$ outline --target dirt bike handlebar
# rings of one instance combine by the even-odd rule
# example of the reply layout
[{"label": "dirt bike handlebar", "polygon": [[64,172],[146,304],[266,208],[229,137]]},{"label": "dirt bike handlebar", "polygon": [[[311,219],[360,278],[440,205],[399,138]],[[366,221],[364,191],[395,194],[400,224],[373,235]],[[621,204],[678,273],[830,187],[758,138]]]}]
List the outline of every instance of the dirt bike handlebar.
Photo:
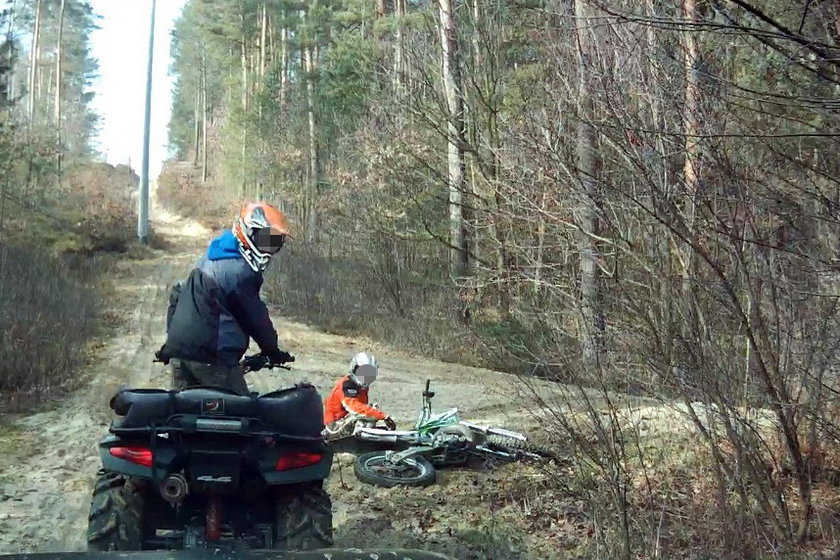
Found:
[{"label": "dirt bike handlebar", "polygon": [[430,379],[427,379],[426,382],[425,389],[422,395],[425,398],[430,398],[434,397],[435,393],[430,391]]}]

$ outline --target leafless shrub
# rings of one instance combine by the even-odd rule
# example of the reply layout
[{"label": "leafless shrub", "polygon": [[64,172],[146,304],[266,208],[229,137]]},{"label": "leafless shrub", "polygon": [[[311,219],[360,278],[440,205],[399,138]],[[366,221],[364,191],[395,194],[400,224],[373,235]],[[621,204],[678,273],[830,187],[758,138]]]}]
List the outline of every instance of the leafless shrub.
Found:
[{"label": "leafless shrub", "polygon": [[98,315],[101,306],[91,264],[51,256],[36,248],[16,248],[3,244],[0,247],[0,394],[4,395],[4,405],[0,411],[7,412],[38,401],[44,396],[69,387],[82,375],[79,368],[88,356],[88,341],[96,331]]}]

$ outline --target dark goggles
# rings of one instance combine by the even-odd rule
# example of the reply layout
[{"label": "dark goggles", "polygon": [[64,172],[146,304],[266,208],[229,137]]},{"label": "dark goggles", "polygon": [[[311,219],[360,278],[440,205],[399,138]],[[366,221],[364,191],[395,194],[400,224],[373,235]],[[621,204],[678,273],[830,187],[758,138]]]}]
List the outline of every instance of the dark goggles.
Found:
[{"label": "dark goggles", "polygon": [[253,240],[255,245],[261,252],[273,254],[278,252],[284,244],[287,236],[278,233],[270,228],[262,228],[255,231]]}]

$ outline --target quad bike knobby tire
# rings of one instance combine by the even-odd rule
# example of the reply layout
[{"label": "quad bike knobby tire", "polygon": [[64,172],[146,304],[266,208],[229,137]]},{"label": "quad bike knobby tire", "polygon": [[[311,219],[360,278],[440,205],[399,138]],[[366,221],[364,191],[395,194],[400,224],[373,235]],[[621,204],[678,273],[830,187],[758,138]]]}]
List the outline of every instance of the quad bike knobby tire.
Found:
[{"label": "quad bike knobby tire", "polygon": [[114,473],[100,471],[94,486],[91,502],[87,533],[88,551],[139,551],[142,546],[144,499],[127,477]]},{"label": "quad bike knobby tire", "polygon": [[320,483],[304,485],[299,491],[285,495],[277,500],[276,511],[274,548],[288,550],[310,550],[328,548],[333,545],[332,526],[332,506],[330,497],[323,489]]},{"label": "quad bike knobby tire", "polygon": [[551,459],[556,458],[556,454],[552,450],[545,446],[535,444],[528,441],[524,441],[506,436],[492,434],[487,437],[486,445],[492,449],[515,454],[519,452],[523,452],[535,454],[545,458]]},{"label": "quad bike knobby tire", "polygon": [[394,465],[387,461],[385,451],[376,451],[359,455],[354,462],[354,471],[356,476],[360,481],[370,484],[383,487],[404,486],[422,487],[432,485],[436,479],[436,472],[434,466],[426,459],[418,454],[404,459],[399,464]]}]

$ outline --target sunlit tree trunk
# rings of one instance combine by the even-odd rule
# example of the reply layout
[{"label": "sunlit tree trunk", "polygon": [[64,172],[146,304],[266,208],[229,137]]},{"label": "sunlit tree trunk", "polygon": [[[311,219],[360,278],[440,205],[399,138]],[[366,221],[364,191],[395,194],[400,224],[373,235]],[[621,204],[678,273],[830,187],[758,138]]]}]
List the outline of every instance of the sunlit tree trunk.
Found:
[{"label": "sunlit tree trunk", "polygon": [[248,99],[248,86],[249,82],[248,65],[247,38],[245,34],[244,23],[244,14],[240,14],[242,30],[240,38],[240,53],[241,75],[242,84],[241,85],[241,104],[243,115],[247,114],[249,106]]},{"label": "sunlit tree trunk", "polygon": [[283,107],[286,101],[288,85],[289,49],[288,42],[289,32],[286,18],[288,17],[285,8],[282,13],[283,20],[281,28],[281,73],[280,96],[280,106]]},{"label": "sunlit tree trunk", "polygon": [[[694,28],[690,27],[682,33],[685,94],[683,110],[684,142],[683,180],[685,191],[685,200],[684,205],[686,230],[689,235],[694,226],[697,189],[699,180],[697,167],[699,151],[698,146],[698,136],[700,128],[699,110],[700,96],[698,88],[698,73],[695,67],[697,62],[697,41]],[[685,246],[683,252],[682,262],[683,272],[683,295],[687,297],[691,287],[693,252],[690,246]],[[684,20],[690,23],[697,20],[697,12],[695,0],[683,0],[682,7]]]},{"label": "sunlit tree trunk", "polygon": [[63,35],[64,31],[66,0],[61,0],[59,19],[57,42],[57,49],[55,75],[55,93],[54,112],[55,121],[57,145],[56,157],[57,161],[57,186],[61,188],[62,170],[62,156],[63,152],[62,141],[62,102],[61,98],[62,84]]},{"label": "sunlit tree trunk", "polygon": [[56,68],[55,73],[55,122],[60,141],[60,134],[62,110],[61,98],[63,45],[63,38],[66,4],[66,0],[61,0],[59,16],[59,21],[57,43]]},{"label": "sunlit tree trunk", "polygon": [[319,172],[317,127],[315,109],[315,97],[314,84],[316,65],[314,46],[308,44],[304,49],[306,76],[306,89],[309,143],[309,180],[308,189],[307,239],[310,243],[317,241],[318,216],[315,206],[319,181]]},{"label": "sunlit tree trunk", "polygon": [[[438,0],[440,34],[442,49],[442,67],[444,94],[447,105],[447,145],[450,242],[450,274],[462,286],[468,276],[469,260],[464,219],[465,167],[464,157],[465,131],[464,106],[460,81],[459,58],[455,17],[452,0]],[[468,322],[469,316],[465,313],[458,312],[462,319]]]},{"label": "sunlit tree trunk", "polygon": [[259,86],[261,90],[265,77],[267,49],[267,35],[268,19],[266,5],[264,2],[262,8],[261,28],[260,51],[260,63],[259,74],[260,82]]},{"label": "sunlit tree trunk", "polygon": [[240,21],[241,27],[240,42],[240,51],[241,77],[242,82],[241,87],[241,102],[243,118],[240,124],[242,128],[241,133],[241,175],[240,196],[244,199],[247,195],[247,175],[246,171],[247,161],[247,127],[245,121],[245,115],[247,115],[249,106],[248,99],[248,73],[247,38],[245,31],[245,22],[244,5],[240,2]]},{"label": "sunlit tree trunk", "polygon": [[[201,145],[201,108],[202,94],[200,85],[196,87],[194,103],[194,133],[193,138],[194,142],[193,151],[193,165],[197,167],[199,160],[199,156]],[[200,75],[199,77],[199,85],[200,83]]]},{"label": "sunlit tree trunk", "polygon": [[[659,315],[656,319],[661,333],[663,358],[666,363],[671,363],[674,330],[673,307],[670,303],[672,286],[671,282],[673,262],[669,235],[657,224],[650,224],[649,229],[649,240],[659,265],[660,275],[652,281],[650,296],[657,304]],[[667,160],[662,157],[666,150],[662,134],[656,134],[655,139],[657,161],[653,168],[661,167],[660,182],[652,193],[649,204],[653,209],[662,202],[658,193],[665,193],[670,190],[671,168]],[[653,25],[645,25],[648,54],[647,77],[651,84],[656,84],[663,74],[660,53],[660,45],[657,35],[657,28]],[[653,94],[648,105],[651,121],[655,130],[664,130],[664,119],[660,95]],[[659,15],[656,6],[657,0],[647,0],[646,6],[647,17],[652,21]]]},{"label": "sunlit tree trunk", "polygon": [[276,39],[275,18],[268,14],[267,19],[267,42],[266,65],[271,66],[276,60]]},{"label": "sunlit tree trunk", "polygon": [[33,28],[31,44],[29,72],[28,112],[30,123],[34,125],[36,105],[35,101],[36,93],[36,84],[38,73],[38,56],[40,47],[39,42],[41,26],[42,0],[37,0],[36,7],[36,13]]},{"label": "sunlit tree trunk", "polygon": [[405,15],[406,5],[406,0],[394,0],[395,26],[394,53],[394,75],[393,82],[395,91],[401,99],[404,94],[404,76],[405,72],[404,63],[404,58],[403,19]]},{"label": "sunlit tree trunk", "polygon": [[208,176],[208,115],[207,92],[207,70],[206,52],[202,48],[201,77],[201,81],[202,115],[202,182],[206,183]]},{"label": "sunlit tree trunk", "polygon": [[[9,80],[7,94],[7,98],[10,102],[15,99],[16,91],[16,73],[14,69],[14,55],[15,49],[9,47],[8,52],[7,66],[12,70],[9,73]],[[6,41],[11,45],[14,37],[17,4],[16,0],[12,0],[9,16]]]},{"label": "sunlit tree trunk", "polygon": [[575,0],[575,9],[578,49],[578,98],[577,163],[580,186],[578,211],[579,237],[579,254],[580,270],[581,342],[583,366],[592,372],[599,364],[599,349],[597,321],[598,317],[598,269],[596,264],[598,251],[595,241],[597,233],[597,208],[596,203],[598,192],[596,149],[596,132],[593,126],[594,110],[591,94],[590,79],[595,50],[593,46],[589,27],[593,25],[589,18],[589,9],[583,1]]},{"label": "sunlit tree trunk", "polygon": [[304,71],[305,91],[307,110],[308,134],[308,160],[307,179],[305,188],[306,212],[306,241],[315,243],[318,239],[318,213],[316,207],[317,196],[320,180],[319,143],[318,144],[315,90],[315,83],[317,68],[317,41],[312,14],[317,8],[317,1],[313,1],[308,13],[302,12],[304,32],[302,36],[301,53]]}]

